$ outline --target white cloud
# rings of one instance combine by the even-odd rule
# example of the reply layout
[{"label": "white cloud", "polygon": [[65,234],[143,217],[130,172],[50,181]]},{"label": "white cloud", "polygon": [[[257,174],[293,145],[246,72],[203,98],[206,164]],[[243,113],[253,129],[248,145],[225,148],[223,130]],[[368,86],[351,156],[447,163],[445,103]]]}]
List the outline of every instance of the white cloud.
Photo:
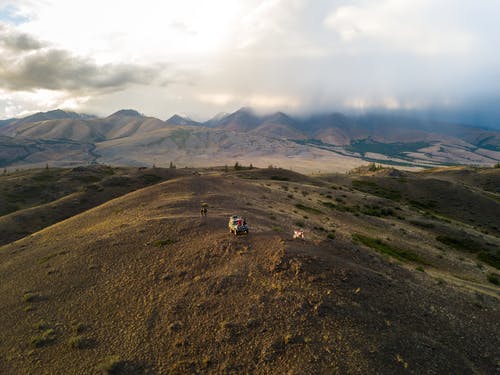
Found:
[{"label": "white cloud", "polygon": [[455,19],[450,20],[448,12],[457,3],[448,1],[416,0],[381,0],[376,2],[370,1],[360,1],[353,4],[340,6],[325,18],[324,23],[327,27],[338,32],[344,42],[372,43],[375,48],[390,48],[423,54],[469,53],[474,44],[474,35],[463,28],[463,24],[455,24]]}]

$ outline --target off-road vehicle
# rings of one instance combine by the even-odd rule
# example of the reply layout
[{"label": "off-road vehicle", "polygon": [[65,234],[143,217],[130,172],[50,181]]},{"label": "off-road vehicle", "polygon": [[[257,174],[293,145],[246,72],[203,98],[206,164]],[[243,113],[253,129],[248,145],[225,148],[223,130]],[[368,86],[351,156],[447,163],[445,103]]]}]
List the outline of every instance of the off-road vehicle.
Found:
[{"label": "off-road vehicle", "polygon": [[232,233],[236,235],[244,233],[248,235],[249,229],[245,219],[239,216],[235,215],[234,215],[229,218],[229,222],[228,225],[230,233]]}]

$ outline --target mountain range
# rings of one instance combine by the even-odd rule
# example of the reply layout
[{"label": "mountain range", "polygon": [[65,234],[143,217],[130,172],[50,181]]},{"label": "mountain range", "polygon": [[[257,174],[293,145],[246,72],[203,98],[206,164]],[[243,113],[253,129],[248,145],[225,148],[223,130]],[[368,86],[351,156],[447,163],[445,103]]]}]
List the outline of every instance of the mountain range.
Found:
[{"label": "mountain range", "polygon": [[500,162],[500,131],[491,129],[390,115],[370,114],[350,116],[339,113],[318,114],[305,117],[291,116],[282,112],[262,116],[248,108],[242,108],[232,114],[220,114],[205,122],[199,122],[176,114],[166,120],[146,116],[132,109],[120,110],[105,118],[59,110],[38,113],[23,118],[2,120],[0,124],[0,167],[25,167],[50,164],[61,166],[95,163],[105,163],[134,166],[175,163],[180,166],[203,166],[241,163],[265,166],[272,164],[305,172],[320,171],[346,171],[367,162],[396,165],[409,168],[459,164],[492,165]]}]

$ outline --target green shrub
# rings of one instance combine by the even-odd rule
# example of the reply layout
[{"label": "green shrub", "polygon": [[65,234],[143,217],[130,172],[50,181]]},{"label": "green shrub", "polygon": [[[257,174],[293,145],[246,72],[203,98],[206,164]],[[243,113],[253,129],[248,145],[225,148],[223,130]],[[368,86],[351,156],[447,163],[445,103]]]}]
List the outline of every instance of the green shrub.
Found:
[{"label": "green shrub", "polygon": [[409,222],[414,225],[419,227],[428,229],[433,228],[435,227],[434,223],[424,221],[416,220],[410,220]]},{"label": "green shrub", "polygon": [[351,186],[357,190],[384,198],[391,200],[396,200],[396,201],[401,199],[401,193],[395,190],[382,187],[371,181],[359,180],[353,180]]},{"label": "green shrub", "polygon": [[99,369],[105,373],[106,374],[114,374],[118,372],[120,368],[122,362],[120,358],[121,357],[114,355],[116,356],[110,356],[104,359],[104,361],[100,364]]},{"label": "green shrub", "polygon": [[275,175],[270,177],[271,180],[282,181],[288,181],[291,180],[287,177],[277,176]]},{"label": "green shrub", "polygon": [[498,269],[500,269],[500,259],[498,251],[495,253],[493,253],[485,251],[482,251],[478,253],[478,259]]},{"label": "green shrub", "polygon": [[410,261],[422,264],[428,264],[428,262],[413,252],[405,249],[401,249],[397,248],[385,243],[379,239],[372,238],[359,234],[353,234],[352,237],[355,241],[358,241],[380,253],[388,255],[402,261]]},{"label": "green shrub", "polygon": [[498,275],[497,274],[489,273],[487,276],[488,281],[493,284],[496,285],[500,285],[500,280]]},{"label": "green shrub", "polygon": [[436,237],[436,240],[440,242],[457,250],[469,252],[474,253],[481,251],[481,245],[472,239],[468,238],[459,238],[441,235]]},{"label": "green shrub", "polygon": [[175,243],[175,241],[171,239],[166,239],[164,240],[157,240],[153,242],[153,246],[158,247],[163,247],[167,245],[170,245]]},{"label": "green shrub", "polygon": [[36,348],[39,348],[49,344],[53,342],[55,338],[55,333],[53,329],[47,329],[43,331],[43,332],[36,336],[32,337],[31,341],[31,345]]},{"label": "green shrub", "polygon": [[88,341],[84,336],[80,335],[76,336],[72,336],[68,341],[69,346],[76,349],[83,349],[87,347],[88,345]]},{"label": "green shrub", "polygon": [[321,204],[326,207],[332,209],[336,209],[337,207],[334,203],[326,201],[320,201]]},{"label": "green shrub", "polygon": [[26,302],[34,302],[38,298],[38,294],[30,292],[25,292],[23,296],[23,301]]},{"label": "green shrub", "polygon": [[305,211],[316,214],[322,214],[322,211],[319,210],[315,208],[306,206],[301,204],[296,204],[295,207],[304,211]]}]

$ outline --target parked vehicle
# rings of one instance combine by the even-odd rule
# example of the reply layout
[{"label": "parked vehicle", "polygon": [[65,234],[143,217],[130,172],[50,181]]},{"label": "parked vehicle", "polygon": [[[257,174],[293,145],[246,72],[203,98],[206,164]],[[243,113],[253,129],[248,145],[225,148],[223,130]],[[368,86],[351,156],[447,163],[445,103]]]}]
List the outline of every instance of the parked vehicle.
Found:
[{"label": "parked vehicle", "polygon": [[229,221],[228,225],[230,233],[232,233],[236,235],[244,233],[244,234],[248,234],[249,230],[248,226],[245,219],[239,216],[235,215],[234,215],[229,218]]}]

